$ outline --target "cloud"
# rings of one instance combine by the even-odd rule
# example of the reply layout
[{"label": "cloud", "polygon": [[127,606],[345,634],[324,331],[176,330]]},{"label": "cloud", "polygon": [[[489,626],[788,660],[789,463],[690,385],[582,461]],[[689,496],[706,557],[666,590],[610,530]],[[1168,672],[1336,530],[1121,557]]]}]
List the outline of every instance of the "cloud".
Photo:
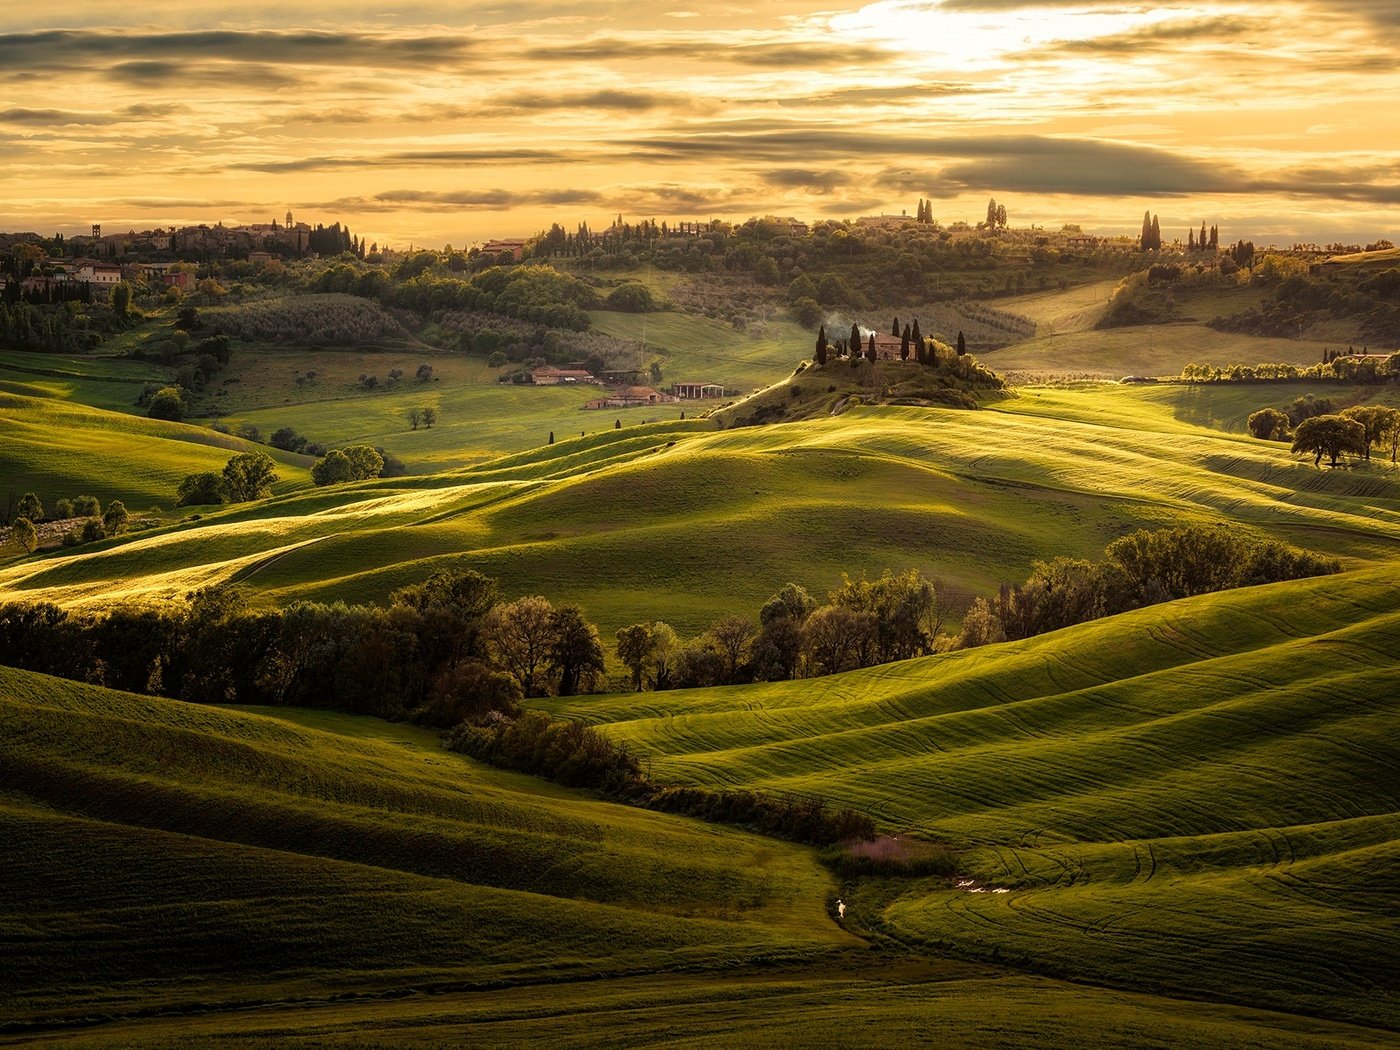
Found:
[{"label": "cloud", "polygon": [[495,115],[558,110],[576,110],[585,109],[630,112],[644,112],[660,108],[694,105],[694,100],[683,96],[646,91],[635,91],[610,89],[553,94],[527,93],[496,97],[488,101],[479,112],[484,115]]},{"label": "cloud", "polygon": [[853,176],[841,171],[826,169],[815,170],[800,168],[781,168],[764,172],[762,178],[767,184],[784,188],[805,190],[815,194],[829,194],[836,188],[850,185],[854,180]]},{"label": "cloud", "polygon": [[850,62],[851,50],[822,43],[776,39],[764,42],[729,42],[711,37],[674,35],[664,38],[631,40],[614,37],[602,37],[563,44],[536,47],[526,50],[524,58],[534,61],[618,62],[623,60],[670,59],[711,62],[720,61],[769,68],[813,68],[865,64],[865,56],[857,63]]},{"label": "cloud", "polygon": [[75,30],[47,30],[28,33],[0,34],[0,69],[67,69],[89,63],[128,63],[241,62],[323,66],[447,66],[461,63],[475,51],[475,42],[462,36],[412,36],[392,34],[309,31],[255,31],[211,30],[167,33]]},{"label": "cloud", "polygon": [[269,65],[248,63],[209,65],[202,66],[173,61],[142,60],[115,64],[103,71],[106,79],[141,88],[154,88],[168,84],[191,85],[224,88],[286,88],[303,84],[304,80],[283,68]]},{"label": "cloud", "polygon": [[269,174],[360,169],[370,170],[386,167],[466,167],[476,164],[496,163],[561,165],[599,159],[605,155],[575,151],[533,148],[506,148],[482,147],[425,151],[419,150],[349,156],[306,157],[276,160],[254,160],[238,162],[227,165],[230,170],[255,171]]},{"label": "cloud", "polygon": [[1080,54],[1137,54],[1157,50],[1177,50],[1183,44],[1226,46],[1231,40],[1261,27],[1262,23],[1255,19],[1240,17],[1222,16],[1218,17],[1161,22],[1118,34],[1057,42],[1025,57],[1036,59],[1042,57],[1041,52]]},{"label": "cloud", "polygon": [[301,203],[299,208],[337,212],[382,212],[411,211],[415,212],[500,211],[526,206],[581,204],[596,204],[605,199],[599,190],[570,188],[516,191],[499,188],[477,190],[429,191],[409,189],[389,190],[369,196],[345,197],[330,201]]}]

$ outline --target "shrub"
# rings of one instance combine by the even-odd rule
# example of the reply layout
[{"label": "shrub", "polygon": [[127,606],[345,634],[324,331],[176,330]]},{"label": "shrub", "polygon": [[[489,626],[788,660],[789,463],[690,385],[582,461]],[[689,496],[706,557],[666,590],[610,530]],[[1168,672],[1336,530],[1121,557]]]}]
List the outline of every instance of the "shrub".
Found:
[{"label": "shrub", "polygon": [[101,515],[101,507],[99,501],[93,496],[78,496],[72,502],[72,511],[74,517],[96,517]]},{"label": "shrub", "polygon": [[179,387],[167,386],[159,390],[151,396],[147,414],[151,418],[173,421],[182,421],[186,416],[188,408],[183,392]]},{"label": "shrub", "polygon": [[1252,436],[1264,440],[1287,440],[1289,433],[1289,417],[1279,410],[1269,407],[1255,412],[1248,417],[1247,426]]},{"label": "shrub", "polygon": [[105,538],[107,534],[101,519],[97,518],[89,518],[84,521],[79,534],[80,541],[84,543],[97,541]]},{"label": "shrub", "polygon": [[227,496],[223,475],[215,471],[187,475],[180,483],[177,490],[176,506],[222,504]]}]

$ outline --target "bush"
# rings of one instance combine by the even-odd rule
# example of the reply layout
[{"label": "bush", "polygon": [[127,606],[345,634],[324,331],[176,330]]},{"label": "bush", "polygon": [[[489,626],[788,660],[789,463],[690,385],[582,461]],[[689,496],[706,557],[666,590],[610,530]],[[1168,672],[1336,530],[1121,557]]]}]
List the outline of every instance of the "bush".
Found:
[{"label": "bush", "polygon": [[176,506],[223,504],[227,496],[223,475],[215,472],[205,472],[186,476],[180,483],[177,490]]},{"label": "bush", "polygon": [[650,288],[638,282],[630,281],[620,285],[609,293],[605,300],[607,309],[628,312],[650,312],[658,307]]},{"label": "bush", "polygon": [[101,505],[95,497],[89,496],[78,496],[72,502],[73,517],[96,517],[101,515]]},{"label": "bush", "polygon": [[97,518],[89,518],[84,521],[79,534],[80,541],[84,543],[93,542],[106,538],[106,533],[102,520]]},{"label": "bush", "polygon": [[1259,410],[1248,417],[1247,426],[1252,436],[1264,440],[1287,440],[1289,433],[1289,417],[1279,410],[1270,407]]},{"label": "bush", "polygon": [[173,421],[182,421],[187,415],[188,407],[182,390],[178,387],[166,386],[151,396],[148,409],[148,416],[152,418]]}]

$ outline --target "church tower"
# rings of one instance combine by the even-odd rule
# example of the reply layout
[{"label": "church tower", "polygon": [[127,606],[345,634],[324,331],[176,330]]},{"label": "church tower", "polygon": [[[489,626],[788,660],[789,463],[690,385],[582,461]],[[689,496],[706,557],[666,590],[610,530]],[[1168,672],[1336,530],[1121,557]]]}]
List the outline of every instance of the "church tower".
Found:
[{"label": "church tower", "polygon": [[286,214],[286,229],[291,230],[293,227],[293,212],[289,209]]}]

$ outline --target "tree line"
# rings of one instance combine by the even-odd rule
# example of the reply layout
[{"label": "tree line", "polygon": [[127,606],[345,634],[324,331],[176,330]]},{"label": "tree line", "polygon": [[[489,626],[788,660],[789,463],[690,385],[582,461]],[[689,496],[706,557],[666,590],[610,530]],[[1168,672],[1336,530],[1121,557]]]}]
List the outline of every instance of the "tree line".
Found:
[{"label": "tree line", "polygon": [[255,608],[246,592],[236,586],[207,588],[187,594],[185,602],[156,608],[115,608],[101,612],[69,611],[50,604],[8,603],[0,607],[0,654],[12,666],[132,692],[200,702],[287,705],[335,709],[447,728],[491,710],[513,713],[523,697],[592,691],[602,678],[605,655],[596,630],[576,605],[555,606],[537,595],[506,602],[495,581],[471,570],[445,569],[392,594],[386,606],[299,602],[282,609]]}]

